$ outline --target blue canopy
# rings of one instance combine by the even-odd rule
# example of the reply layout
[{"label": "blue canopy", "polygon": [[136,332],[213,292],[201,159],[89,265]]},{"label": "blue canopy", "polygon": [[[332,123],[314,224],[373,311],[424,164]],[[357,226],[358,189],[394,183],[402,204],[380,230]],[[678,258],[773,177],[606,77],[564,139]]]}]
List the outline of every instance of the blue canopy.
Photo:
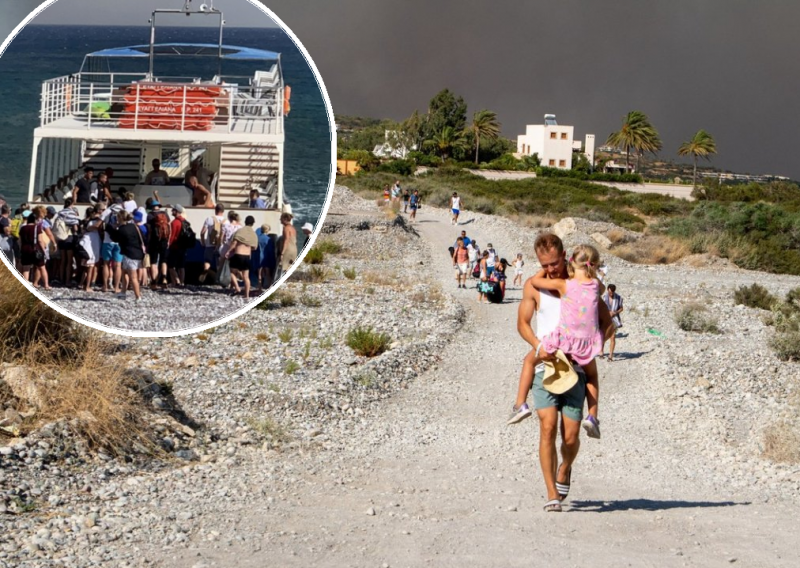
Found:
[{"label": "blue canopy", "polygon": [[[165,43],[167,44],[154,44],[154,54],[164,56],[172,55],[183,56],[204,56],[217,57],[220,52],[220,45],[213,44]],[[221,50],[223,59],[246,61],[277,61],[280,57],[279,53],[254,48],[237,46],[223,45]],[[150,44],[134,46],[111,48],[87,54],[87,57],[149,57],[150,51]]]}]

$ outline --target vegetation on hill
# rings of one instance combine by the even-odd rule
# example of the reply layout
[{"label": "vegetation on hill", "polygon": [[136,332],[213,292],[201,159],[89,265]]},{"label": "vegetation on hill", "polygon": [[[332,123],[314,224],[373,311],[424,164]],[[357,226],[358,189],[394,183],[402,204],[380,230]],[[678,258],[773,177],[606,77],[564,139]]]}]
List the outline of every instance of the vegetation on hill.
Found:
[{"label": "vegetation on hill", "polygon": [[[698,201],[691,202],[658,194],[639,194],[598,185],[585,180],[559,177],[540,177],[522,180],[488,180],[457,167],[439,167],[419,176],[403,176],[382,172],[364,172],[339,182],[355,191],[368,193],[370,197],[377,197],[385,184],[391,184],[399,177],[404,187],[419,190],[423,203],[446,208],[453,190],[463,196],[465,209],[517,218],[536,217],[554,220],[568,216],[582,217],[591,220],[611,222],[624,228],[681,243],[686,253],[710,253],[730,260],[742,268],[800,275],[800,187],[788,182],[753,183],[745,185],[724,185],[714,182],[701,187]],[[669,262],[675,260],[676,254],[659,254],[649,262]]]}]

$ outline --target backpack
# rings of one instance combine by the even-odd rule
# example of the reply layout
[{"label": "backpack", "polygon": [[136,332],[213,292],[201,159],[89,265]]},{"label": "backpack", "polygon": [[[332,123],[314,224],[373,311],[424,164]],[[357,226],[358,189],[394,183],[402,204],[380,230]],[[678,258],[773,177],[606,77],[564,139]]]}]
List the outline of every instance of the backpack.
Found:
[{"label": "backpack", "polygon": [[196,241],[196,235],[188,221],[182,218],[181,223],[181,228],[180,233],[177,238],[176,244],[183,249],[190,249],[194,248]]},{"label": "backpack", "polygon": [[211,230],[209,231],[206,242],[209,246],[212,245],[215,247],[219,247],[221,240],[222,235],[221,230],[221,223],[215,215],[213,226]]},{"label": "backpack", "polygon": [[153,222],[155,229],[155,235],[158,240],[164,240],[168,239],[170,231],[170,225],[169,220],[166,214],[162,212],[158,212],[154,214]]},{"label": "backpack", "polygon": [[15,218],[11,220],[10,225],[10,232],[12,237],[19,239],[19,234],[20,228],[24,222],[24,218],[20,217],[19,218]]},{"label": "backpack", "polygon": [[56,241],[62,241],[68,238],[70,234],[69,228],[68,228],[64,219],[62,216],[58,216],[53,224],[52,231]]}]

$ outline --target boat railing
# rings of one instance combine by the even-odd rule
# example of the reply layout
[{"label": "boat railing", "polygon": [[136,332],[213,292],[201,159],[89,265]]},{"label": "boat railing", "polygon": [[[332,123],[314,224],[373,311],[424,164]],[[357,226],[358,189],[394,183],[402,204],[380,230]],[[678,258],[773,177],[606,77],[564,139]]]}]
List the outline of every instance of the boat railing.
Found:
[{"label": "boat railing", "polygon": [[41,126],[46,126],[65,118],[81,121],[83,128],[118,128],[138,130],[217,131],[221,130],[278,134],[283,133],[283,88],[256,89],[251,85],[239,84],[234,77],[216,77],[212,82],[193,77],[151,77],[145,74],[79,73],[48,80],[43,83],[40,119]]}]

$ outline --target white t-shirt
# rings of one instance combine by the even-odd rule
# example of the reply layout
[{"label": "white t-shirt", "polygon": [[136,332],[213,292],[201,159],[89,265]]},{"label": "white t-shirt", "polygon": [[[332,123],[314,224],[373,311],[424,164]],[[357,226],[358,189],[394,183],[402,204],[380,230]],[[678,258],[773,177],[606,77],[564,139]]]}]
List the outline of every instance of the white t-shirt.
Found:
[{"label": "white t-shirt", "polygon": [[477,252],[474,246],[471,243],[466,247],[468,251],[468,257],[470,262],[475,262],[477,259]]},{"label": "white t-shirt", "polygon": [[461,209],[460,202],[461,198],[459,197],[452,197],[451,200],[451,209],[459,210]]},{"label": "white t-shirt", "polygon": [[133,214],[137,209],[137,205],[135,201],[131,200],[130,201],[126,201],[123,203],[123,207],[125,211],[131,214]]},{"label": "white t-shirt", "polygon": [[487,258],[487,267],[494,267],[495,265],[496,255],[496,251],[493,249],[488,249],[489,254]]}]

